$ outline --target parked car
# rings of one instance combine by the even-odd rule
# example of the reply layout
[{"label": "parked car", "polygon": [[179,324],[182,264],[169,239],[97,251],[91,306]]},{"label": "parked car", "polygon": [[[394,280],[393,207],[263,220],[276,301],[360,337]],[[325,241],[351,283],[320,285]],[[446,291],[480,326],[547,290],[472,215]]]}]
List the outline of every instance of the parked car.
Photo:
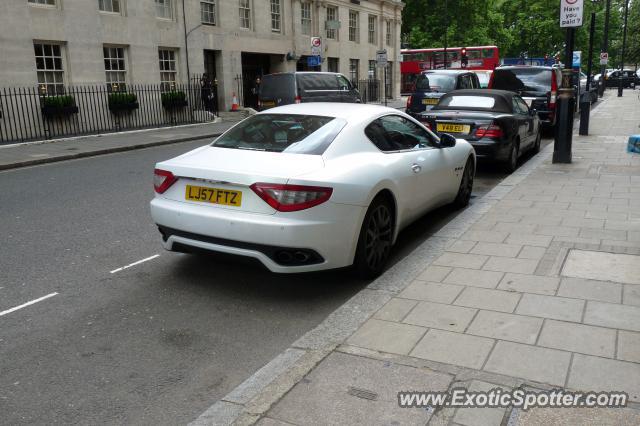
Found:
[{"label": "parked car", "polygon": [[430,109],[436,104],[441,96],[450,91],[460,89],[475,89],[480,88],[480,83],[476,74],[471,71],[461,70],[432,70],[421,73],[416,80],[412,94],[407,98],[406,112],[413,116]]},{"label": "parked car", "polygon": [[522,98],[513,92],[488,89],[478,90],[457,90],[444,95],[433,109],[420,115],[420,120],[437,133],[448,132],[456,137],[466,139],[474,148],[478,158],[502,162],[508,172],[513,172],[517,167],[518,158],[527,150],[539,151],[541,142],[541,132],[540,121],[534,109],[530,109]]},{"label": "parked car", "polygon": [[624,88],[628,88],[635,89],[636,85],[640,85],[640,77],[634,71],[629,69],[623,70],[612,70],[606,73],[605,80],[605,87],[618,87],[619,83],[620,75],[622,78],[622,84]]},{"label": "parked car", "polygon": [[344,75],[338,73],[320,72],[285,72],[263,76],[258,95],[258,109],[263,110],[278,106],[297,103],[316,102],[339,102],[360,103],[361,99],[358,91]]},{"label": "parked car", "polygon": [[488,88],[488,86],[492,72],[494,71],[490,70],[473,70],[473,72],[477,75],[479,80],[480,88]]},{"label": "parked car", "polygon": [[562,76],[560,68],[547,66],[506,66],[495,69],[493,73],[488,88],[511,91],[520,95],[529,107],[536,110],[543,126],[548,129],[554,129],[556,121],[556,102],[558,93],[558,89],[561,85],[562,80]]},{"label": "parked car", "polygon": [[160,229],[166,250],[190,252],[200,249],[256,258],[273,272],[286,273],[320,270],[354,265],[361,276],[371,278],[381,273],[400,230],[429,210],[448,203],[463,206],[468,204],[472,189],[475,167],[475,154],[471,145],[450,135],[437,136],[411,117],[395,109],[372,105],[349,105],[337,103],[310,103],[275,108],[253,115],[230,129],[212,143],[156,165],[154,180],[155,197],[151,202],[151,216]]}]

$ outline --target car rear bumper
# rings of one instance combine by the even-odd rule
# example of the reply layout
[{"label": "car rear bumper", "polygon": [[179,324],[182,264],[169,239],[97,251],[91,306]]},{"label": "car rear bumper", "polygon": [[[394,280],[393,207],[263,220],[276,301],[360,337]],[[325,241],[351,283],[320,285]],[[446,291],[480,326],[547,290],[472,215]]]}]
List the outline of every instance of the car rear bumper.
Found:
[{"label": "car rear bumper", "polygon": [[496,141],[489,139],[484,139],[476,141],[468,141],[473,147],[476,153],[476,157],[480,160],[505,161],[509,158],[511,144],[507,142]]},{"label": "car rear bumper", "polygon": [[[352,264],[360,228],[367,208],[329,202],[313,208],[313,216],[307,211],[268,215],[242,212],[226,209],[219,209],[206,205],[197,205],[156,197],[151,202],[151,215],[163,234],[164,247],[168,250],[182,251],[187,247],[255,258],[265,265],[271,272],[284,273],[305,272],[344,267]],[[279,255],[285,252],[292,256],[292,262]],[[303,261],[301,253],[309,257]]]}]

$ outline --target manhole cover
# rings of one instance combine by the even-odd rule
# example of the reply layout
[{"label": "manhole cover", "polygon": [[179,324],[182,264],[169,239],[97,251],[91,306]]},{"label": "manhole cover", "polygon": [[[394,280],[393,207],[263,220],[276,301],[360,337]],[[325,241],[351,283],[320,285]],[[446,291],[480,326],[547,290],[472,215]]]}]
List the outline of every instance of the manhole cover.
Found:
[{"label": "manhole cover", "polygon": [[640,256],[625,254],[617,254],[605,252],[574,250],[570,250],[566,260],[562,269],[563,276],[616,282],[630,284],[640,284]]}]

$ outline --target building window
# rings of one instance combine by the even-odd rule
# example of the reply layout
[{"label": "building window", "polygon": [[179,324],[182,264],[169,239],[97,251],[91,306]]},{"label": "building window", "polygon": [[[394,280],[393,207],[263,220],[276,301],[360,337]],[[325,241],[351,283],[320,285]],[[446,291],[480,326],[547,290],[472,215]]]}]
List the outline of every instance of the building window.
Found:
[{"label": "building window", "polygon": [[201,22],[205,24],[216,25],[216,0],[203,0],[200,2],[201,8]]},{"label": "building window", "polygon": [[311,35],[311,28],[312,18],[311,3],[303,2],[301,5],[301,29],[303,35]]},{"label": "building window", "polygon": [[177,79],[176,54],[174,50],[164,49],[159,49],[159,63],[161,87],[161,91],[168,91],[175,90],[175,86]]},{"label": "building window", "polygon": [[338,24],[338,8],[331,6],[327,6],[326,11],[326,19],[325,23],[326,31],[326,35],[327,39],[337,40],[337,31],[336,27]]},{"label": "building window", "polygon": [[98,0],[99,10],[102,11],[107,12],[120,13],[120,4],[119,0]]},{"label": "building window", "polygon": [[251,15],[250,0],[239,0],[239,17],[240,27],[242,28],[251,29]]},{"label": "building window", "polygon": [[338,73],[339,71],[339,58],[333,57],[328,57],[328,71]]},{"label": "building window", "polygon": [[377,76],[376,74],[377,68],[376,70],[377,62],[376,60],[370,60],[369,63],[368,75],[368,79],[373,80],[375,80]]},{"label": "building window", "polygon": [[359,13],[355,11],[349,10],[349,25],[348,29],[349,37],[349,41],[359,42],[358,25]]},{"label": "building window", "polygon": [[172,0],[155,0],[156,8],[156,16],[160,18],[167,19],[172,19],[173,17],[172,4]]},{"label": "building window", "polygon": [[356,85],[359,78],[359,60],[357,59],[350,59],[349,62],[349,68],[350,78],[352,82]]},{"label": "building window", "polygon": [[106,80],[108,89],[114,91],[122,91],[126,89],[126,75],[125,52],[125,48],[121,47],[104,47],[103,49],[105,66]]},{"label": "building window", "polygon": [[55,6],[56,4],[55,0],[28,0],[28,3],[37,4],[47,5],[51,5]]},{"label": "building window", "polygon": [[271,10],[271,28],[273,32],[281,32],[281,15],[280,0],[270,0]]},{"label": "building window", "polygon": [[387,46],[391,46],[392,38],[392,22],[389,20],[387,20],[386,23],[386,44]]},{"label": "building window", "polygon": [[64,93],[64,73],[62,59],[61,46],[56,44],[45,44],[35,43],[34,46],[38,82],[40,89],[45,88],[47,94],[59,94]]},{"label": "building window", "polygon": [[376,44],[376,21],[377,17],[374,15],[369,15],[368,18],[368,42],[372,44]]}]

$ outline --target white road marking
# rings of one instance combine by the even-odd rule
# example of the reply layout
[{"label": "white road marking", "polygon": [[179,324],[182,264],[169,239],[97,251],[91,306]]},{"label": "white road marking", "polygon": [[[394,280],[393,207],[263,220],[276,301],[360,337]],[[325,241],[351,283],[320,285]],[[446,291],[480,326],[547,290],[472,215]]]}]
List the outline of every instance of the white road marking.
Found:
[{"label": "white road marking", "polygon": [[156,254],[154,255],[149,257],[135,262],[117,269],[110,271],[111,274],[124,270],[142,263],[156,258],[160,256],[160,254]]},{"label": "white road marking", "polygon": [[39,298],[28,302],[23,304],[4,311],[0,312],[0,316],[3,316],[28,306],[39,302],[54,296],[59,295],[57,294],[59,293],[55,292]]}]

